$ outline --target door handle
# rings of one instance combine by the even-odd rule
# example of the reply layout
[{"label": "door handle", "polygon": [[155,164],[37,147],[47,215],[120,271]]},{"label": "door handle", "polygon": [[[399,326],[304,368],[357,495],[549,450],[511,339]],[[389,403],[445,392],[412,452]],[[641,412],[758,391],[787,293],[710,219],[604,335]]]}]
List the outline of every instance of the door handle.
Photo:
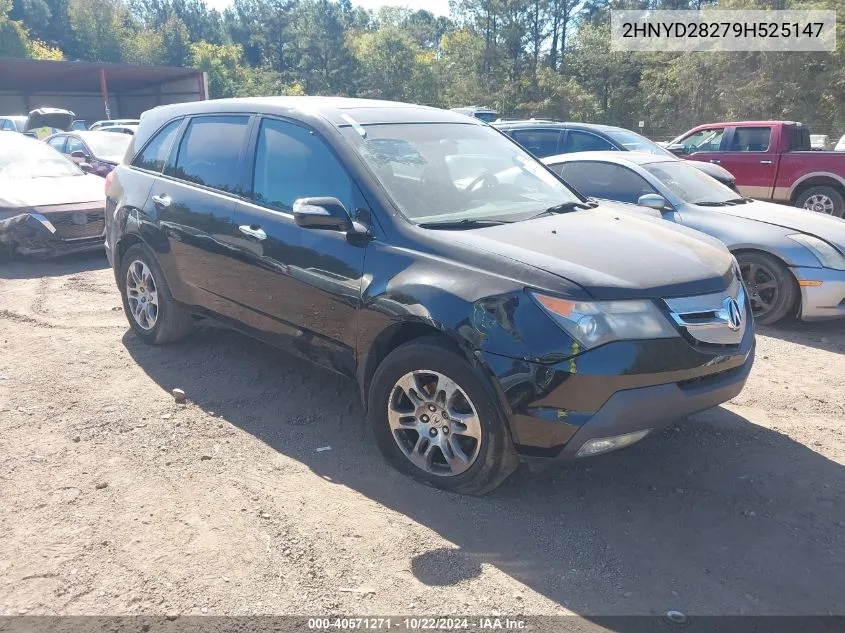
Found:
[{"label": "door handle", "polygon": [[709,162],[715,164],[720,164],[721,161],[717,159],[710,159]]},{"label": "door handle", "polygon": [[152,202],[159,208],[166,208],[170,206],[171,202],[171,198],[166,194],[162,194],[158,195],[153,195],[151,198]]},{"label": "door handle", "polygon": [[762,160],[761,159],[760,164],[767,165],[771,165],[773,161],[769,160]]},{"label": "door handle", "polygon": [[252,237],[258,240],[264,240],[267,236],[264,230],[259,227],[255,225],[240,225],[239,228],[240,232],[250,237]]}]

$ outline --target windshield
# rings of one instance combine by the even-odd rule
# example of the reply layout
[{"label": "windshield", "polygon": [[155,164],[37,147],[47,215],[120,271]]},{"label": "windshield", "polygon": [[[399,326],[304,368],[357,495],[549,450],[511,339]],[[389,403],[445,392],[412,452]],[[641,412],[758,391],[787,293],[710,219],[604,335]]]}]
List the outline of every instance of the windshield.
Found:
[{"label": "windshield", "polygon": [[115,132],[103,132],[86,135],[84,139],[89,146],[95,156],[105,158],[112,158],[118,161],[122,159],[128,146],[132,139],[131,135]]},{"label": "windshield", "polygon": [[605,130],[605,133],[627,150],[641,152],[663,156],[674,156],[671,152],[661,147],[652,141],[634,132],[626,130]]},{"label": "windshield", "polygon": [[[521,220],[563,203],[581,200],[541,164],[505,136],[487,127],[472,123],[373,125],[341,128],[347,139],[355,145],[404,216],[414,223],[466,220]],[[366,134],[364,139],[356,129]]]},{"label": "windshield", "polygon": [[676,195],[684,201],[693,204],[719,204],[738,199],[737,193],[696,168],[689,165],[682,161],[674,161],[646,164],[641,166],[657,178]]},{"label": "windshield", "polygon": [[41,142],[27,140],[22,142],[0,144],[0,180],[21,180],[39,178],[51,178],[69,176],[83,175],[83,173],[74,163],[52,148]]}]

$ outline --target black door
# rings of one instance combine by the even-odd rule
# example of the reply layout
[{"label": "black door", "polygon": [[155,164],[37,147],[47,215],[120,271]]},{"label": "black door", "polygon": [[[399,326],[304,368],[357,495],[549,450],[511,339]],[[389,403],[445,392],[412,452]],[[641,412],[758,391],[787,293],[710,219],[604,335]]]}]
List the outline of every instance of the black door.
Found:
[{"label": "black door", "polygon": [[172,152],[162,175],[153,183],[146,207],[147,213],[157,218],[163,235],[167,241],[166,256],[162,258],[175,295],[184,302],[211,310],[225,316],[238,318],[243,310],[230,299],[241,282],[233,272],[229,259],[235,248],[231,239],[231,224],[237,199],[246,189],[248,170],[245,158],[250,120],[249,115],[196,116],[190,120],[176,149]]},{"label": "black door", "polygon": [[234,213],[233,240],[241,254],[240,281],[232,298],[249,308],[248,324],[276,343],[311,359],[345,373],[353,372],[357,311],[359,305],[366,243],[340,232],[299,228],[294,222],[292,208],[294,200],[305,197],[330,196],[339,199],[350,212],[367,207],[360,192],[340,162],[325,142],[312,131],[298,124],[266,117],[261,123],[256,136],[252,203],[240,201]]}]

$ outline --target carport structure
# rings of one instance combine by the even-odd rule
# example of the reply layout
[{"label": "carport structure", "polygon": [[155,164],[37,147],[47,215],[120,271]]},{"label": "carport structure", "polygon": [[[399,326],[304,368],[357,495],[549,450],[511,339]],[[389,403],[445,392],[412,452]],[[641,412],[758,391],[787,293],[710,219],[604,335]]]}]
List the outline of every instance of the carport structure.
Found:
[{"label": "carport structure", "polygon": [[53,61],[7,58],[0,58],[0,114],[25,114],[38,107],[55,107],[71,110],[81,119],[91,121],[110,118],[138,118],[142,112],[158,105],[207,99],[207,77],[203,71],[191,68],[67,61]]}]

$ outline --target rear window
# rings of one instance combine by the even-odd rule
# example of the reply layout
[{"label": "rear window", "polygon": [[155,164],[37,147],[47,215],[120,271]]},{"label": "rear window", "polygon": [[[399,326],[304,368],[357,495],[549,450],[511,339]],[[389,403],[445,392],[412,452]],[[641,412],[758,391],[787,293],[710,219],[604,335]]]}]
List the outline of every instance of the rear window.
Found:
[{"label": "rear window", "polygon": [[157,133],[133,162],[133,166],[157,172],[161,172],[163,168],[178,130],[182,122],[181,118],[169,123]]},{"label": "rear window", "polygon": [[731,145],[730,151],[737,152],[763,152],[768,150],[771,136],[771,127],[736,127]]},{"label": "rear window", "polygon": [[196,118],[192,120],[181,142],[175,166],[168,165],[165,173],[174,177],[230,193],[242,193],[242,164],[241,157],[246,139],[249,116],[209,116]]}]

